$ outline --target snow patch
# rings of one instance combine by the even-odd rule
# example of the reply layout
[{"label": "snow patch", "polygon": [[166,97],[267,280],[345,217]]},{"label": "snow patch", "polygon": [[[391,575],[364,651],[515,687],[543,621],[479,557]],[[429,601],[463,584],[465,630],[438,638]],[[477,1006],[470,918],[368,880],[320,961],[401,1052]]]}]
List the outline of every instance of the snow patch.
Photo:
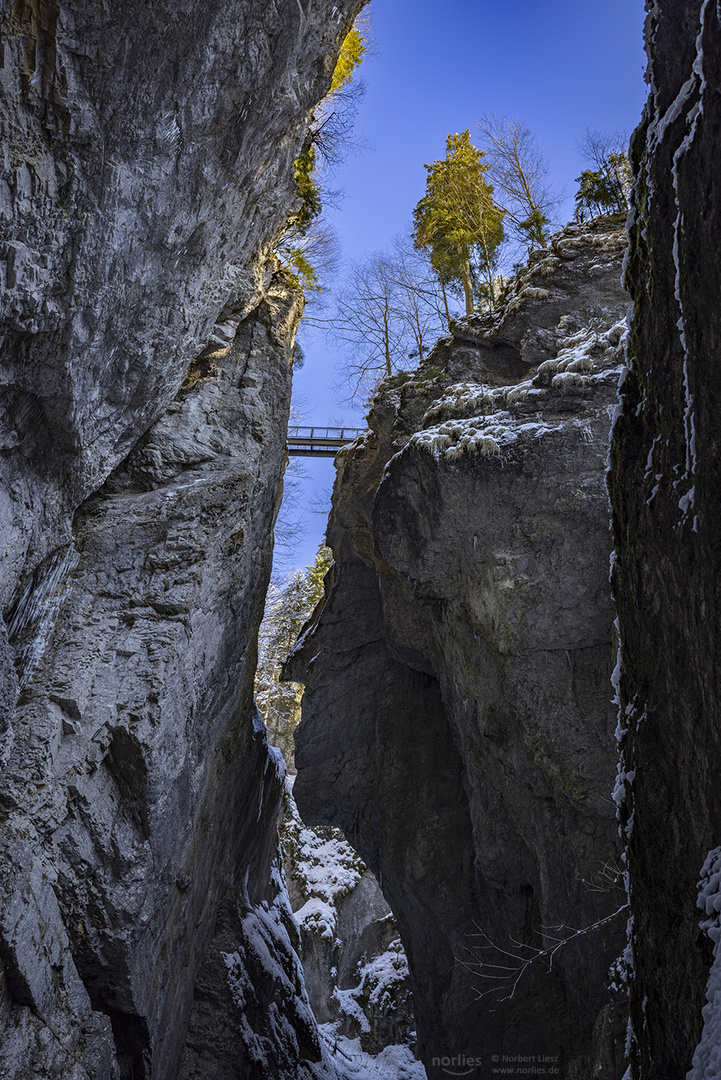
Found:
[{"label": "snow patch", "polygon": [[701,871],[697,904],[706,917],[699,923],[714,943],[714,957],[708,980],[706,995],[707,1003],[702,1010],[704,1024],[701,1039],[695,1051],[691,1069],[687,1074],[686,1080],[721,1080],[721,950],[718,945],[721,940],[721,846],[710,850]]},{"label": "snow patch", "polygon": [[451,462],[465,455],[500,456],[502,450],[518,442],[520,437],[538,438],[554,429],[553,425],[545,422],[533,422],[519,423],[506,411],[486,416],[463,420],[448,420],[443,424],[415,433],[408,444],[433,455],[438,461],[443,456]]},{"label": "snow patch", "polygon": [[427,1080],[427,1075],[421,1062],[415,1060],[409,1048],[402,1045],[387,1046],[376,1058],[362,1051],[359,1038],[352,1039],[336,1034],[333,1025],[324,1025],[319,1028],[325,1044],[332,1055],[333,1063],[342,1080]]},{"label": "snow patch", "polygon": [[292,796],[292,785],[288,784],[288,809],[291,820],[288,832],[295,846],[294,860],[302,891],[311,898],[295,916],[299,922],[304,911],[309,921],[325,920],[328,926],[336,924],[335,902],[357,886],[364,871],[364,865],[358,855],[336,829],[323,836],[303,824]]}]

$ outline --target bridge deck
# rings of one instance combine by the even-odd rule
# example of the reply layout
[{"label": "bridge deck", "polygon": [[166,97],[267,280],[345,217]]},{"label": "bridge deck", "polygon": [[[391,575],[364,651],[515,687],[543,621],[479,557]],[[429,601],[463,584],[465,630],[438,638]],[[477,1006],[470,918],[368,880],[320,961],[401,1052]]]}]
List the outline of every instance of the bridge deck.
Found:
[{"label": "bridge deck", "polygon": [[334,457],[342,447],[352,442],[367,429],[362,428],[340,427],[289,427],[288,432],[288,450],[289,456],[311,456]]}]

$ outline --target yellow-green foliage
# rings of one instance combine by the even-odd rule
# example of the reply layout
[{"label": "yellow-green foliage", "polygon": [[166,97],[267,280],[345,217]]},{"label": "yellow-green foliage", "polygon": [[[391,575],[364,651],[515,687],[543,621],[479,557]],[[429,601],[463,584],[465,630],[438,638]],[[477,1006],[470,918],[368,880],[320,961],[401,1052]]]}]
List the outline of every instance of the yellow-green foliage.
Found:
[{"label": "yellow-green foliage", "polygon": [[446,158],[424,166],[427,172],[425,195],[415,207],[413,238],[417,247],[427,249],[434,268],[445,282],[462,281],[465,293],[467,316],[473,312],[473,287],[470,262],[472,251],[478,250],[480,264],[488,280],[490,299],[494,301],[494,255],[504,236],[503,225],[504,211],[495,204],[492,197],[493,188],[488,184],[484,175],[489,168],[483,161],[484,153],[471,144],[469,129],[460,134],[448,135],[446,145]]},{"label": "yellow-green foliage", "polygon": [[366,50],[366,38],[362,36],[358,28],[354,24],[343,42],[333,75],[330,90],[331,94],[336,92],[352,80],[356,68],[360,65]]},{"label": "yellow-green foliage", "polygon": [[297,186],[298,192],[302,199],[302,206],[293,223],[298,233],[304,235],[314,218],[321,212],[321,198],[319,189],[313,175],[316,164],[316,150],[313,142],[309,141],[295,162],[294,176]]},{"label": "yellow-green foliage", "polygon": [[287,262],[286,269],[298,286],[302,289],[304,293],[320,291],[321,287],[319,283],[315,269],[300,249],[296,247],[290,247],[287,251]]},{"label": "yellow-green foliage", "polygon": [[[307,235],[322,209],[321,189],[317,181],[318,157],[318,145],[322,156],[324,147],[319,134],[326,125],[314,117],[309,137],[299,156],[294,163],[294,177],[301,202],[300,209],[289,222],[283,244],[277,253],[286,269],[305,292],[320,290],[316,271],[307,257],[299,240]],[[331,104],[331,117],[334,96],[352,81],[355,70],[362,61],[366,48],[366,40],[356,22],[343,41],[333,75],[330,89],[325,101]]]}]

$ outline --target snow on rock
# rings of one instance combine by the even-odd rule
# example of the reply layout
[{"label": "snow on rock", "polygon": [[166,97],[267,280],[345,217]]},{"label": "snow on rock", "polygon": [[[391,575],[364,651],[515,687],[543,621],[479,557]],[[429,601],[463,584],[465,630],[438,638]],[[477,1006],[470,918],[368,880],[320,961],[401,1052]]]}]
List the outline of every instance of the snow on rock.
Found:
[{"label": "snow on rock", "polygon": [[365,869],[361,859],[337,829],[314,830],[303,825],[292,796],[292,784],[289,780],[287,787],[287,815],[283,833],[286,857],[292,859],[292,874],[300,894],[308,896],[305,903],[293,912],[301,929],[308,929],[330,940],[335,940],[337,921],[337,903],[358,885]]},{"label": "snow on rock", "polygon": [[321,1028],[321,1032],[331,1050],[333,1062],[343,1080],[427,1080],[425,1070],[421,1062],[415,1060],[409,1048],[404,1045],[390,1045],[374,1057],[362,1051],[359,1038],[351,1039],[337,1034],[330,1024],[327,1028]]},{"label": "snow on rock", "polygon": [[[282,830],[284,858],[291,902],[300,933],[305,980],[311,1005],[318,1021],[334,1040],[359,1039],[363,1055],[381,1055],[390,1046],[396,1045],[416,1064],[405,1045],[415,1040],[408,965],[392,915],[372,874],[339,830],[327,827],[309,828],[301,821],[292,796],[292,779],[287,780],[287,808]],[[387,1072],[375,1071],[372,1076],[386,1076]]]},{"label": "snow on rock", "polygon": [[346,990],[336,989],[335,994],[339,1004],[340,1019],[337,1030],[359,1035],[362,1048],[366,1051],[376,1053],[393,1040],[412,1037],[407,1024],[411,1009],[408,963],[400,939],[396,938],[384,952],[358,967],[358,985]]},{"label": "snow on rock", "polygon": [[361,985],[366,991],[370,989],[369,1002],[382,1007],[387,1007],[391,1004],[392,996],[398,983],[408,978],[408,964],[399,939],[396,939],[386,952],[372,960],[361,969]]},{"label": "snow on rock", "polygon": [[[488,417],[477,417],[470,420],[449,420],[435,428],[430,428],[413,435],[410,444],[437,456],[444,455],[449,460],[456,460],[464,455],[478,454],[484,456],[499,456],[502,449],[518,440],[518,433],[510,422],[510,413],[495,413]],[[538,438],[543,432],[549,430],[548,424],[524,424],[525,433]]]},{"label": "snow on rock", "polygon": [[[540,410],[550,402],[550,395],[591,387],[594,383],[617,379],[619,366],[623,361],[628,333],[626,317],[608,320],[605,330],[588,326],[559,339],[557,355],[539,364],[533,377],[512,386],[493,387],[471,381],[449,385],[424,415],[422,429],[411,436],[409,444],[431,454],[438,459],[443,456],[450,462],[467,455],[502,457],[503,451],[520,440],[536,440],[567,420],[563,416],[556,425],[528,417],[529,409]],[[558,333],[562,333],[564,320],[560,319]]]},{"label": "snow on rock", "polygon": [[336,920],[336,912],[334,906],[316,897],[311,897],[302,908],[294,913],[300,927],[311,930],[330,940],[335,940]]},{"label": "snow on rock", "polygon": [[699,923],[714,943],[714,959],[709,975],[706,994],[707,1002],[702,1011],[704,1023],[701,1039],[695,1051],[691,1070],[687,1074],[687,1080],[721,1080],[721,950],[718,945],[721,940],[721,846],[709,852],[701,871],[697,905],[707,916]]}]

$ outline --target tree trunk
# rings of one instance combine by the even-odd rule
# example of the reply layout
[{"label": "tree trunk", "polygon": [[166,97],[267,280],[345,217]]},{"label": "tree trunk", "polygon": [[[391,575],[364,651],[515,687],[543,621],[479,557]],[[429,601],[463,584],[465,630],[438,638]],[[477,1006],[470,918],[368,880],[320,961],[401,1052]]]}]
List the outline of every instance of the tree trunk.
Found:
[{"label": "tree trunk", "polygon": [[485,266],[489,289],[489,306],[492,308],[495,304],[495,293],[493,271],[491,257],[485,237],[482,237],[481,244],[483,249]]},{"label": "tree trunk", "polygon": [[447,325],[450,331],[450,315],[444,277],[439,272],[439,279],[440,283],[446,318]]},{"label": "tree trunk", "polygon": [[465,298],[466,316],[471,316],[474,312],[474,301],[469,259],[466,256],[461,269],[461,274],[464,290]]},{"label": "tree trunk", "polygon": [[386,375],[391,377],[392,371],[392,363],[390,343],[390,332],[388,312],[388,307],[386,303],[384,314],[384,351],[386,370]]}]

